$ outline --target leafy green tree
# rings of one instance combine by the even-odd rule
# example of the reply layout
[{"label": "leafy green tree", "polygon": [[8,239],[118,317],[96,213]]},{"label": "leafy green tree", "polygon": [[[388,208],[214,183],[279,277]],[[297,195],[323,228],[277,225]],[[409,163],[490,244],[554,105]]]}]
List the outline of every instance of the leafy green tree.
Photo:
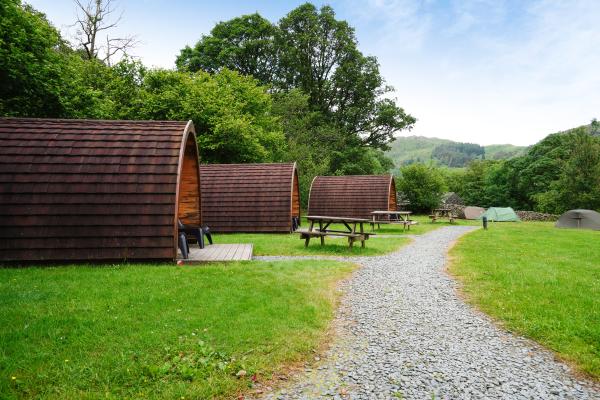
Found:
[{"label": "leafy green tree", "polygon": [[410,206],[413,211],[420,212],[428,212],[440,204],[442,194],[446,191],[446,186],[440,170],[432,166],[427,166],[423,164],[412,164],[401,168],[401,174],[397,181],[398,188],[410,202]]},{"label": "leafy green tree", "polygon": [[470,163],[465,170],[461,180],[460,188],[457,193],[462,197],[466,204],[480,206],[485,206],[486,202],[485,183],[488,166],[490,161],[476,160]]},{"label": "leafy green tree", "polygon": [[113,75],[111,69],[96,60],[88,62],[83,60],[78,52],[71,49],[58,32],[46,19],[43,14],[17,0],[8,0],[0,5],[0,116],[84,118],[111,118],[115,107],[104,91],[106,84],[112,80]]},{"label": "leafy green tree", "polygon": [[569,209],[579,208],[600,210],[600,140],[588,134],[581,128],[568,135],[570,142],[568,148],[568,157],[563,161],[559,178],[551,183],[549,190],[537,195],[537,199],[539,203],[539,208],[545,211],[559,214]]},{"label": "leafy green tree", "polygon": [[273,79],[273,75],[276,64],[276,54],[274,46],[274,38],[277,28],[267,20],[257,13],[249,15],[245,15],[225,22],[220,22],[211,30],[210,35],[203,36],[193,48],[187,46],[182,50],[176,60],[177,69],[194,72],[202,70],[213,73],[217,72],[224,68],[235,70],[245,75],[252,75],[263,84],[270,84]]},{"label": "leafy green tree", "polygon": [[278,78],[275,84],[284,89],[298,88],[308,95],[311,108],[320,111],[350,136],[358,138],[359,144],[387,150],[387,143],[393,140],[394,133],[412,126],[416,120],[389,99],[381,97],[393,91],[391,87],[384,85],[376,58],[363,56],[358,49],[354,31],[345,21],[336,20],[332,7],[324,6],[319,10],[312,4],[306,3],[293,10],[279,21],[279,29],[276,39],[276,48],[278,52]]},{"label": "leafy green tree", "polygon": [[20,0],[5,0],[0,5],[0,114],[7,116],[24,116],[55,117],[63,115],[63,107],[61,103],[60,93],[64,63],[60,48],[65,46],[58,32],[47,20],[45,15],[37,11],[27,4],[22,4]]},{"label": "leafy green tree", "polygon": [[[384,84],[377,61],[374,57],[366,57],[358,50],[354,30],[344,21],[337,20],[332,7],[324,6],[319,10],[309,3],[297,7],[280,20],[276,27],[257,14],[244,16],[217,24],[209,36],[205,36],[192,48],[184,48],[177,60],[179,69],[192,71],[203,70],[213,72],[225,67],[237,70],[243,74],[252,74],[264,84],[268,84],[275,91],[287,91],[298,89],[308,96],[309,110],[320,113],[319,122],[325,126],[325,131],[331,131],[331,126],[335,127],[337,139],[343,143],[343,148],[352,147],[356,150],[366,147],[386,149],[395,132],[412,127],[416,120],[386,96],[393,90]],[[320,146],[333,147],[323,141]]]},{"label": "leafy green tree", "polygon": [[153,70],[145,73],[140,93],[139,113],[135,117],[140,119],[193,120],[197,131],[200,156],[203,162],[233,163],[238,162],[269,162],[282,160],[285,149],[284,136],[276,117],[271,114],[271,99],[265,88],[258,85],[252,77],[243,76],[236,72],[225,69],[213,75],[205,72],[187,73],[165,70]]}]

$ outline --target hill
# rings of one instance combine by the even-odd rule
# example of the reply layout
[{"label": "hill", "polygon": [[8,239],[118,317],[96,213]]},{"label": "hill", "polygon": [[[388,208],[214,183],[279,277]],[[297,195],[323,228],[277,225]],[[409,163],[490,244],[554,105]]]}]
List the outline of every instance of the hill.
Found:
[{"label": "hill", "polygon": [[435,138],[429,138],[421,136],[411,136],[407,137],[398,137],[391,145],[391,149],[385,154],[392,159],[397,167],[417,162],[433,162],[438,165],[456,168],[465,167],[472,159],[506,159],[521,155],[526,151],[526,147],[516,146],[508,144],[483,146],[475,144],[456,142],[451,140]]}]

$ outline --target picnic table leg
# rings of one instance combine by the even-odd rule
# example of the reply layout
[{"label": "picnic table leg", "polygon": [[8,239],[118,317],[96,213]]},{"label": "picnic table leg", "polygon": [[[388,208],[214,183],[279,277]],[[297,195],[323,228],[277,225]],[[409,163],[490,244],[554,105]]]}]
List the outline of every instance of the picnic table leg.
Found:
[{"label": "picnic table leg", "polygon": [[[310,240],[310,235],[306,235],[305,243],[305,247],[308,247]],[[311,232],[312,232],[314,224],[314,220],[311,220],[311,222],[308,231]]]},{"label": "picnic table leg", "polygon": [[364,248],[365,246],[365,244],[364,229],[362,221],[360,224],[361,242],[361,248]]},{"label": "picnic table leg", "polygon": [[[319,229],[322,233],[323,228],[322,223],[322,221],[319,221]],[[324,244],[324,236],[320,236],[320,241],[322,247]]]}]

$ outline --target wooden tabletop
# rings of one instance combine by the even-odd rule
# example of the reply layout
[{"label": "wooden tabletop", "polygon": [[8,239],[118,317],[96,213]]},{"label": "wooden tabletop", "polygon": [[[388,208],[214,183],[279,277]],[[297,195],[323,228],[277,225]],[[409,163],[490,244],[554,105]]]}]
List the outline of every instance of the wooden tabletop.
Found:
[{"label": "wooden tabletop", "polygon": [[341,217],[323,216],[306,216],[307,220],[317,220],[335,222],[360,222],[367,223],[371,222],[371,221],[367,219],[355,218]]},{"label": "wooden tabletop", "polygon": [[371,214],[378,215],[408,215],[413,213],[410,211],[386,211],[380,210],[382,211],[375,211],[371,212]]}]

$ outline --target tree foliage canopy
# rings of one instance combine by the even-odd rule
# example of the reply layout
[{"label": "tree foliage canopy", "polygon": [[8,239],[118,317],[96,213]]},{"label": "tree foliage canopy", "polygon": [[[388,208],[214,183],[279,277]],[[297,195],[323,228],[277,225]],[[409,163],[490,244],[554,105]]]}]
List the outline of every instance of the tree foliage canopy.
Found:
[{"label": "tree foliage canopy", "polygon": [[216,72],[221,68],[235,69],[243,74],[251,74],[276,91],[300,90],[308,96],[309,109],[322,113],[324,123],[331,124],[347,136],[346,143],[355,147],[364,146],[385,149],[396,132],[412,127],[416,120],[390,99],[381,97],[393,90],[385,85],[376,58],[364,56],[358,49],[354,31],[345,21],[337,20],[332,7],[324,6],[319,10],[312,4],[306,3],[293,10],[279,21],[278,25],[273,25],[258,14],[247,15],[217,24],[210,35],[203,36],[193,48],[185,47],[176,61],[180,70]]},{"label": "tree foliage canopy", "polygon": [[423,164],[413,164],[401,168],[401,174],[398,180],[398,188],[402,193],[405,198],[409,200],[410,204],[411,210],[419,212],[428,212],[436,207],[440,204],[442,195],[447,188],[442,175],[439,169],[432,166],[427,166]]}]

